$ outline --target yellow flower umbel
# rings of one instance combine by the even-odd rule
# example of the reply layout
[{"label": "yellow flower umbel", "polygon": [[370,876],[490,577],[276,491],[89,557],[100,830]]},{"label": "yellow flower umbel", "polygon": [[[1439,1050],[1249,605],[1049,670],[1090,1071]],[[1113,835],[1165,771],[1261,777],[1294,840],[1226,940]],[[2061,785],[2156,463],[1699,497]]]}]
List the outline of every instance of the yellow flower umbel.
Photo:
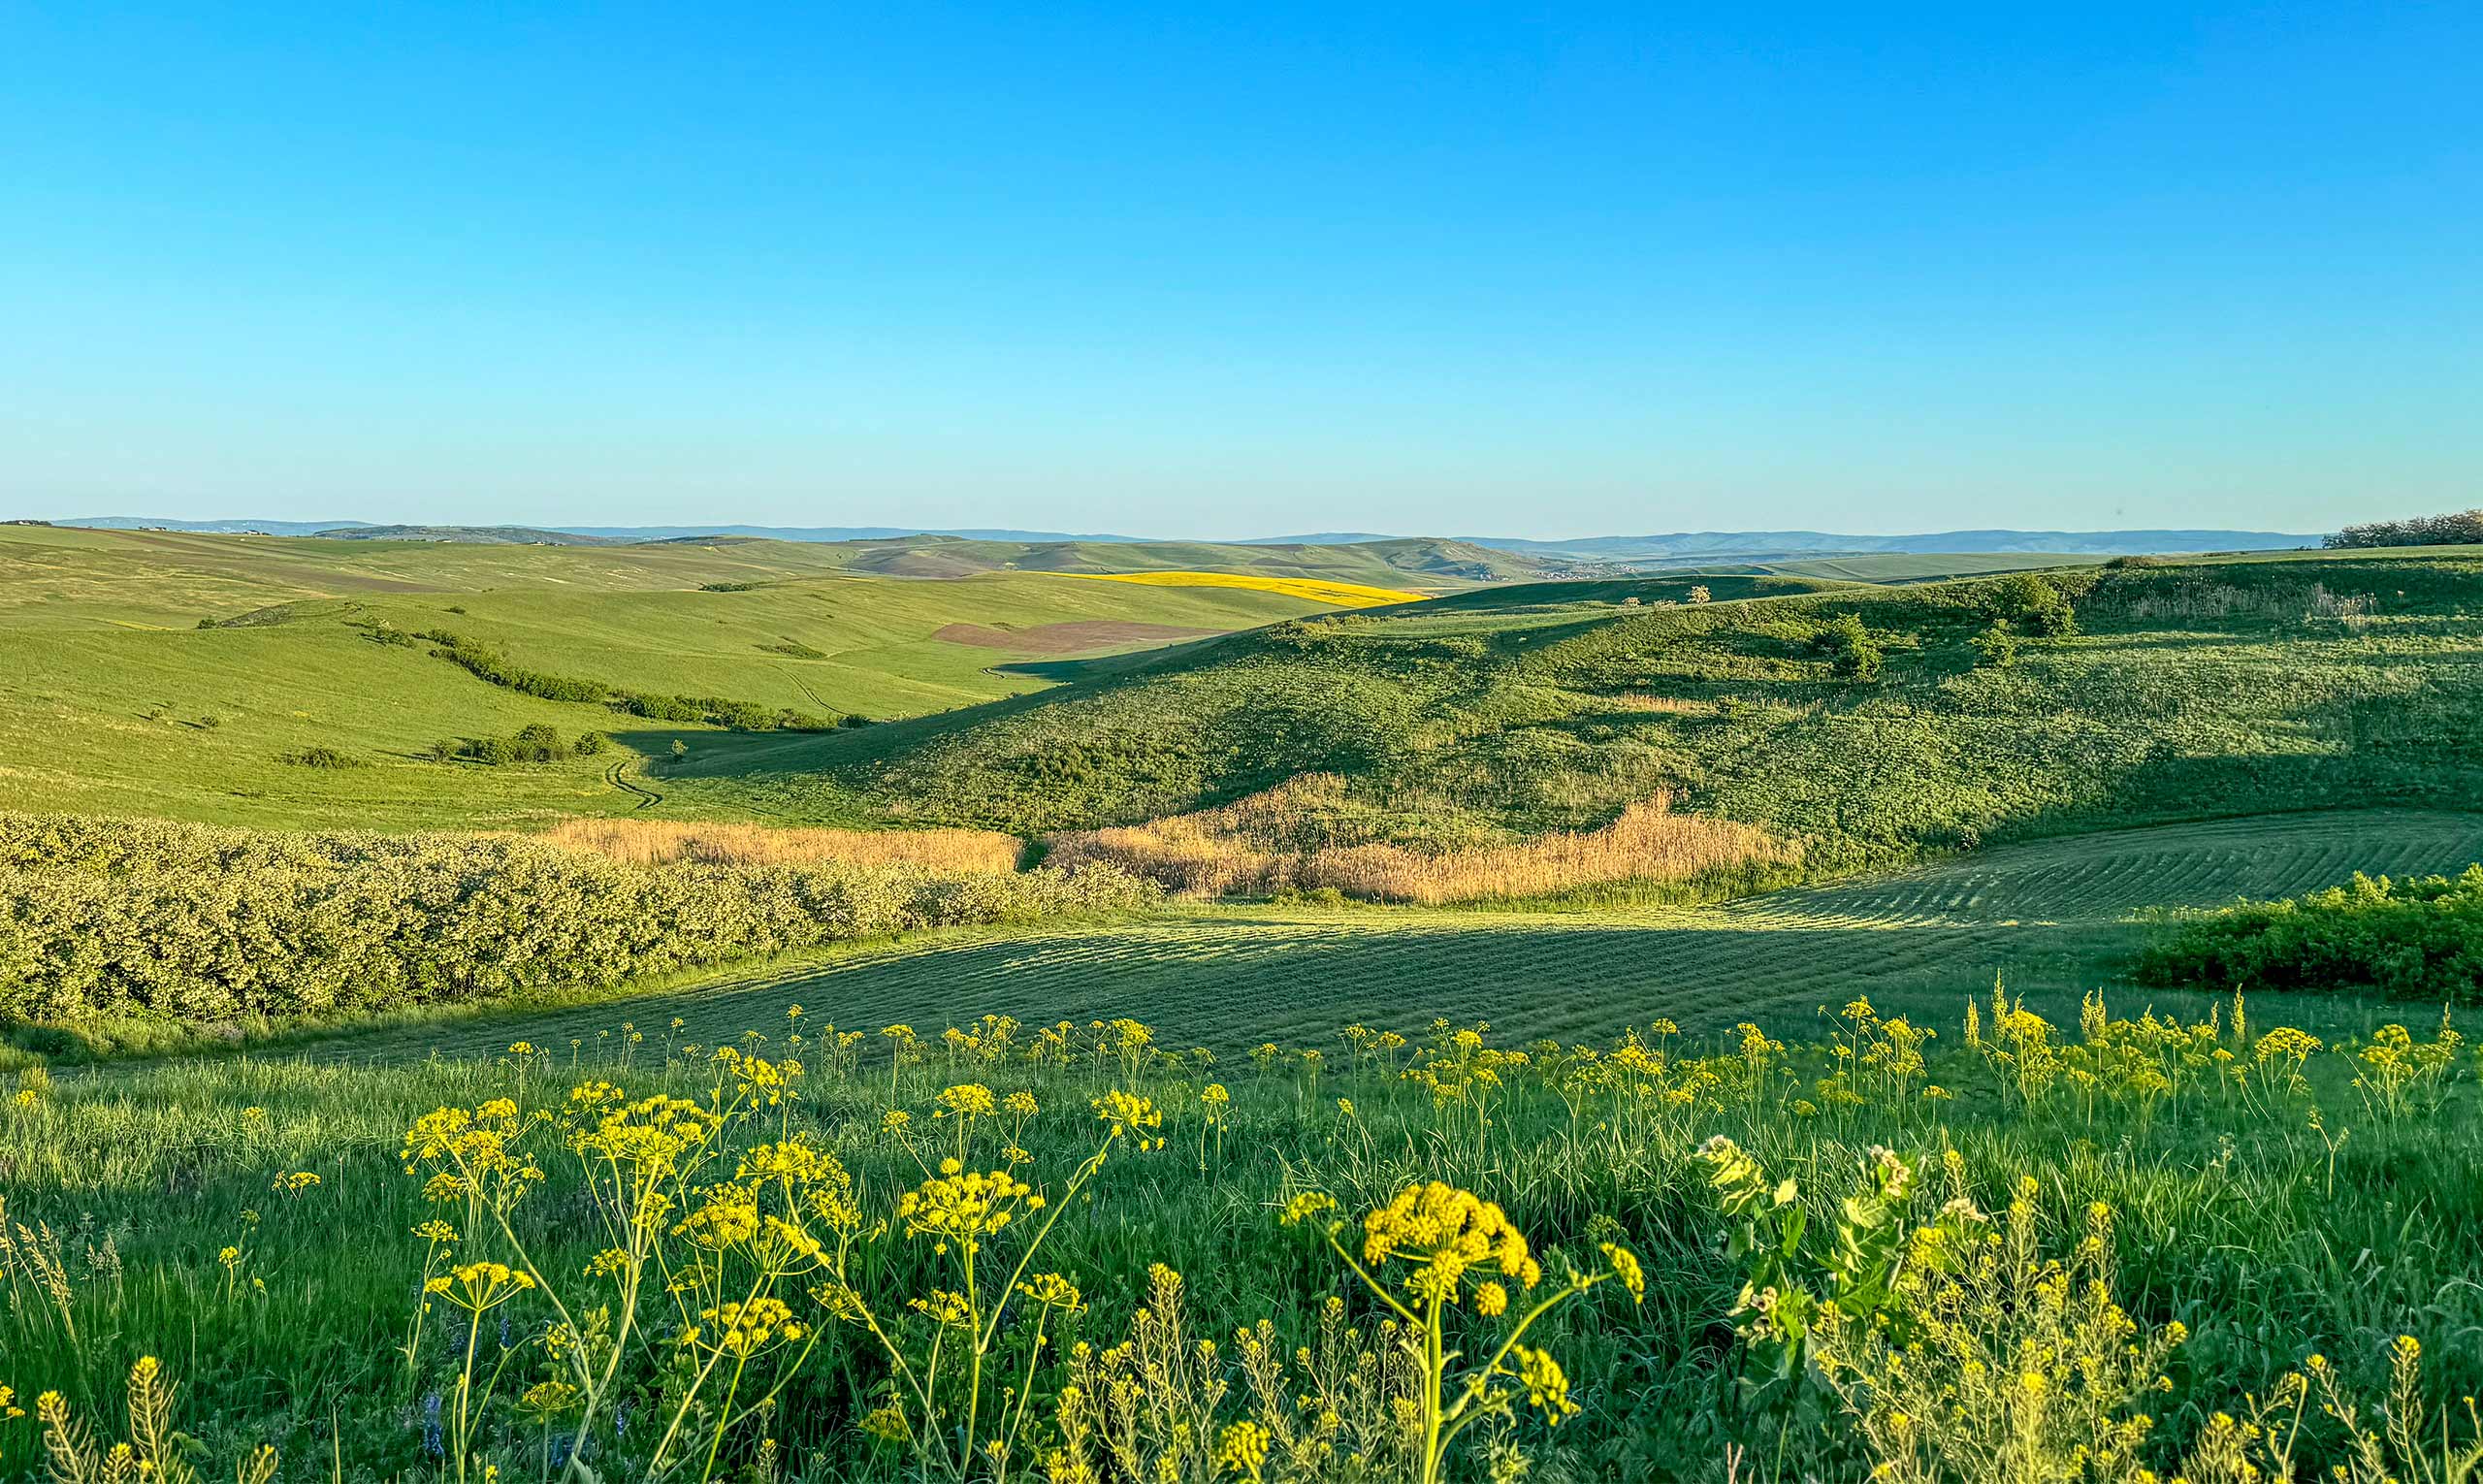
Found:
[{"label": "yellow flower umbel", "polygon": [[[1510,1307],[1510,1283],[1530,1294],[1542,1282],[1542,1269],[1525,1237],[1499,1206],[1460,1188],[1436,1181],[1404,1188],[1388,1205],[1365,1216],[1359,1256],[1345,1246],[1346,1222],[1326,1221],[1325,1240],[1364,1283],[1404,1322],[1421,1372],[1422,1484],[1436,1484],[1456,1437],[1481,1418],[1512,1416],[1520,1394],[1553,1427],[1579,1409],[1569,1397],[1565,1375],[1550,1354],[1520,1343],[1532,1325],[1555,1307],[1606,1280],[1619,1280],[1635,1302],[1643,1299],[1644,1274],[1634,1255],[1612,1242],[1600,1244],[1606,1266],[1573,1276],[1520,1316],[1487,1359],[1452,1384],[1448,1371],[1461,1353],[1449,1348],[1442,1327],[1446,1312],[1469,1301],[1479,1318],[1500,1320]],[[1295,1197],[1283,1216],[1287,1225],[1312,1221],[1335,1210],[1334,1199],[1314,1192]],[[1409,1270],[1396,1285],[1386,1281],[1393,1265]]]},{"label": "yellow flower umbel", "polygon": [[1022,1211],[1041,1211],[1047,1200],[1006,1170],[965,1173],[956,1159],[943,1160],[941,1172],[899,1199],[898,1215],[908,1236],[933,1238],[936,1251],[945,1253],[953,1242],[970,1263],[985,1239],[1003,1230]]},{"label": "yellow flower umbel", "polygon": [[[1076,1313],[1084,1307],[1077,1285],[1059,1273],[1027,1274],[1060,1216],[1124,1140],[1143,1149],[1160,1146],[1161,1113],[1145,1097],[1113,1089],[1092,1103],[1105,1133],[1054,1201],[1007,1167],[972,1172],[952,1156],[898,1201],[894,1229],[908,1239],[923,1239],[953,1266],[957,1285],[912,1298],[906,1306],[934,1324],[937,1336],[919,1356],[900,1330],[891,1331],[854,1280],[842,1245],[826,1262],[830,1278],[813,1293],[835,1318],[866,1328],[889,1357],[894,1372],[891,1401],[865,1418],[864,1430],[888,1441],[911,1440],[943,1476],[963,1477],[982,1468],[1003,1477],[1024,1433],[1037,1365],[1051,1315]],[[1035,1307],[1025,1374],[991,1398],[984,1375],[1012,1306]],[[996,1108],[988,1087],[964,1083],[947,1090],[939,1101],[942,1112],[961,1117],[992,1115]],[[986,1248],[1025,1217],[1043,1216],[1008,1270],[985,1272]],[[1033,1097],[1019,1093],[1001,1106],[1022,1121],[1035,1115]]]}]

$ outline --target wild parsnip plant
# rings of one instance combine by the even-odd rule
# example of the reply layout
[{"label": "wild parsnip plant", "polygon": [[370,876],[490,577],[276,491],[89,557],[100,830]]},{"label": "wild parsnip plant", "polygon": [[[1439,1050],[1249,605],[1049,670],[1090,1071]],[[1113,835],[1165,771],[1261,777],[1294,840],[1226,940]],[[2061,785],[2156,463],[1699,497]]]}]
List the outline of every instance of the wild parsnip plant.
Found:
[{"label": "wild parsnip plant", "polygon": [[[1096,1484],[1631,1477],[2085,1481],[2471,1478],[2483,1313],[2481,1064],[2455,1024],[2287,1026],[2238,999],[2195,1019],[2115,1015],[2099,997],[2055,1021],[2001,988],[1938,1026],[1852,999],[1808,1043],[1749,1024],[1709,1043],[1657,1021],[1605,1044],[1502,1044],[1485,1026],[1347,1027],[1326,1046],[1270,1046],[1227,1064],[1135,1020],[841,1030],[813,1008],[716,1047],[630,1027],[567,1048],[380,1067],[235,1056],[51,1080],[0,1103],[0,1474],[50,1466],[97,1478],[264,1456],[355,1479],[933,1480]],[[172,1448],[169,1394],[135,1410],[125,1466],[73,1420],[127,1408],[131,1366],[151,1352],[184,1379],[195,1440]]]}]

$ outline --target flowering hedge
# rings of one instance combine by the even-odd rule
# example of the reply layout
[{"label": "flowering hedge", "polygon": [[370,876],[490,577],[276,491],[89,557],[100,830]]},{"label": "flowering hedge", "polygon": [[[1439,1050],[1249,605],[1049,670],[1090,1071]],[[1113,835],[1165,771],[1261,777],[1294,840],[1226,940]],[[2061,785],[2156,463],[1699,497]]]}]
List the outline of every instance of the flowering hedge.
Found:
[{"label": "flowering hedge", "polygon": [[68,819],[0,813],[0,1017],[62,1021],[100,1012],[150,1012],[196,1022],[245,1015],[290,1016],[479,997],[564,984],[606,985],[630,978],[922,927],[1009,921],[1069,912],[1125,910],[1152,901],[1157,888],[1112,869],[968,875],[903,865],[634,866],[520,839],[442,834],[277,833],[141,821]]}]

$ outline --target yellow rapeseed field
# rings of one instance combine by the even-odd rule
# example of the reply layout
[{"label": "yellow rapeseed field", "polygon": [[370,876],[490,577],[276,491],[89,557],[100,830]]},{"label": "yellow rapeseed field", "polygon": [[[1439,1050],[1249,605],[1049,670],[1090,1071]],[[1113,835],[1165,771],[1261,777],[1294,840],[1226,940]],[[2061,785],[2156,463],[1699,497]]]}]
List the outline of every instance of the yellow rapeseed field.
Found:
[{"label": "yellow rapeseed field", "polygon": [[1062,576],[1160,586],[1235,588],[1265,592],[1349,608],[1363,608],[1425,599],[1429,595],[1416,592],[1316,579],[1202,571],[1146,571],[1122,573],[1057,573]]}]

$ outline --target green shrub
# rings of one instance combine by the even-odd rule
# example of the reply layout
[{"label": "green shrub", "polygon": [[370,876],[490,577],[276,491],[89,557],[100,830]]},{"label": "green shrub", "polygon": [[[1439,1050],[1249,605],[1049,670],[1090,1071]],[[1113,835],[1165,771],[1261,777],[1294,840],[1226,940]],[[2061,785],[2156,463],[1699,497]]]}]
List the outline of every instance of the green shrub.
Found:
[{"label": "green shrub", "polygon": [[363,760],[341,751],[326,746],[312,746],[279,756],[279,760],[292,765],[330,770],[351,769],[366,766]]},{"label": "green shrub", "polygon": [[2349,885],[2284,900],[2238,902],[2226,908],[2174,917],[2135,965],[2138,977],[2149,984],[2246,990],[2373,990],[2392,997],[2474,1003],[2483,1000],[2483,865],[2474,865],[2456,878],[2435,876],[2399,881],[2357,874]]},{"label": "green shrub", "polygon": [[1886,653],[1856,612],[1845,612],[1834,615],[1811,636],[1810,645],[1814,651],[1828,656],[1835,674],[1851,679],[1869,680],[1876,678],[1883,665]]},{"label": "green shrub", "polygon": [[2011,621],[2037,637],[2058,637],[2077,633],[2078,626],[2074,608],[2060,589],[2042,576],[2032,573],[2015,573],[1993,584],[1993,602],[1998,616]]},{"label": "green shrub", "polygon": [[566,754],[567,750],[557,732],[550,725],[537,723],[522,727],[513,740],[512,747],[519,760],[540,762],[550,761]]},{"label": "green shrub", "polygon": [[1998,619],[1969,641],[1978,656],[1979,663],[1996,668],[2007,668],[2014,665],[2018,656],[2020,645],[2013,626],[2008,619]]},{"label": "green shrub", "polygon": [[573,750],[576,756],[583,757],[595,756],[604,751],[609,743],[608,737],[602,731],[589,730],[581,733],[574,742]]}]

